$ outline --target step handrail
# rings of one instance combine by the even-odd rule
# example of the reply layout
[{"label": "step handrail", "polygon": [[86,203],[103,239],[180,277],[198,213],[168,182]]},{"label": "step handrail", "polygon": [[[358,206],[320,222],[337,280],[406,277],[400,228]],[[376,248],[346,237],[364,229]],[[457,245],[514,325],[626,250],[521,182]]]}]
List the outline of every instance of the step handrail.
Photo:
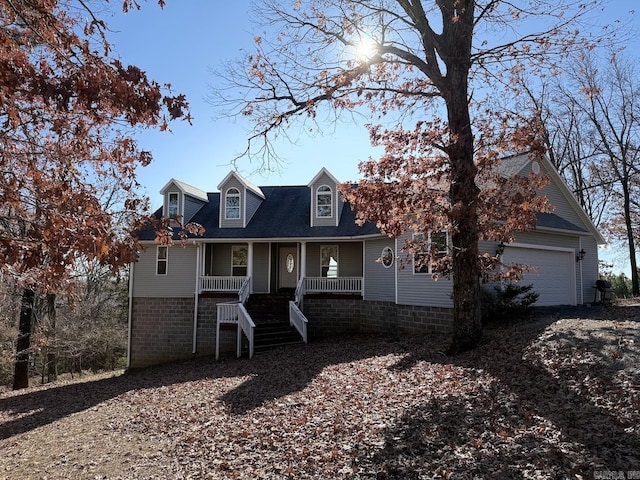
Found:
[{"label": "step handrail", "polygon": [[242,303],[238,303],[238,319],[237,342],[237,357],[241,358],[241,347],[242,333],[244,333],[248,340],[249,344],[249,358],[251,359],[254,354],[254,347],[255,325],[245,307]]},{"label": "step handrail", "polygon": [[308,339],[307,328],[308,320],[303,313],[298,307],[294,301],[289,301],[289,317],[290,325],[296,328],[303,340],[306,345],[308,343]]}]

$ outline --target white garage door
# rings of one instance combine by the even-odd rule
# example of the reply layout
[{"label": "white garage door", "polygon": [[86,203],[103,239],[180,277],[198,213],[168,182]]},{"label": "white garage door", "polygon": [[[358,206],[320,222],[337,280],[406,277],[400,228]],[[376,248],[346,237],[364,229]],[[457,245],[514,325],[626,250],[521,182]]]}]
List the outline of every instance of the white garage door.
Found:
[{"label": "white garage door", "polygon": [[536,267],[535,269],[526,273],[520,283],[524,285],[533,284],[533,288],[539,295],[536,306],[565,305],[572,305],[576,303],[575,294],[575,275],[573,262],[574,258],[572,252],[508,246],[503,255],[503,263],[517,263],[529,265]]}]

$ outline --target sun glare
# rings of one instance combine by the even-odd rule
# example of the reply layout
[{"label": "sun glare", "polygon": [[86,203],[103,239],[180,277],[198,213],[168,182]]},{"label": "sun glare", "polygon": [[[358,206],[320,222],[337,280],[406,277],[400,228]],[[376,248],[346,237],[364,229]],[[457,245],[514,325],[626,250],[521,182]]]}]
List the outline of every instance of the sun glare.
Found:
[{"label": "sun glare", "polygon": [[367,62],[373,58],[378,52],[378,48],[377,43],[372,39],[367,37],[363,37],[355,46],[356,59],[362,62]]}]

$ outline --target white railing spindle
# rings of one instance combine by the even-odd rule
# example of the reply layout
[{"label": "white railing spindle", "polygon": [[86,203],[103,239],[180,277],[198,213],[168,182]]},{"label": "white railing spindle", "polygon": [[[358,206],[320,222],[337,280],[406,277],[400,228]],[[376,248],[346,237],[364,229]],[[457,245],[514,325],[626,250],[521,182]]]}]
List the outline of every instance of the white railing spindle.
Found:
[{"label": "white railing spindle", "polygon": [[306,293],[362,293],[362,277],[339,277],[335,278],[319,277],[306,277],[304,288]]},{"label": "white railing spindle", "polygon": [[231,292],[238,292],[246,281],[248,277],[244,276],[202,276],[200,279],[200,291]]}]

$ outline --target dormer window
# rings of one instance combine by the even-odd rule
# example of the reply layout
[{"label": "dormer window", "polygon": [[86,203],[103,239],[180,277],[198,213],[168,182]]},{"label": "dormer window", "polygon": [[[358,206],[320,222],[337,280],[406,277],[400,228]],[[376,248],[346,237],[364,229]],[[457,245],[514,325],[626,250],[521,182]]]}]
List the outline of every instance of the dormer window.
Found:
[{"label": "dormer window", "polygon": [[168,218],[175,218],[179,216],[179,194],[176,192],[172,192],[168,194]]},{"label": "dormer window", "polygon": [[236,188],[231,188],[226,191],[225,210],[225,219],[240,219],[240,208],[241,204],[240,197],[240,191]]},{"label": "dormer window", "polygon": [[326,185],[321,185],[317,190],[316,196],[317,200],[317,210],[316,217],[332,217],[333,215],[332,207],[333,203],[333,198],[332,189]]}]

